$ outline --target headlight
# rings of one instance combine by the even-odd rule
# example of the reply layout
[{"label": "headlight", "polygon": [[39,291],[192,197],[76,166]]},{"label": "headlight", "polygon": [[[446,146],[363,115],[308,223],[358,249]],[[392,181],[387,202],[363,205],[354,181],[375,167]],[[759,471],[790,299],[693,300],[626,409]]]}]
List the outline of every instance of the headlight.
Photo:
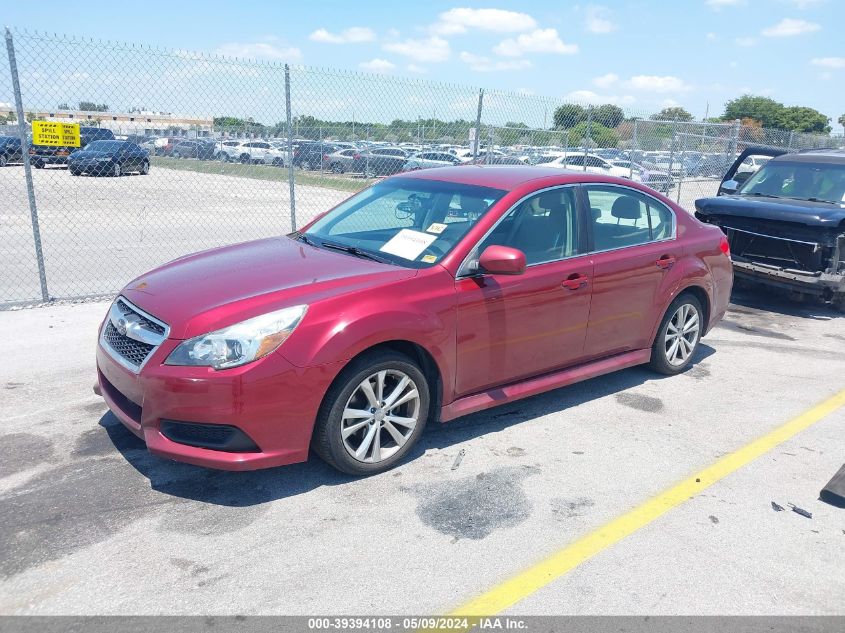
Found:
[{"label": "headlight", "polygon": [[111,160],[111,158],[109,157],[100,157],[96,158],[97,163],[98,162],[106,162]]},{"label": "headlight", "polygon": [[165,362],[168,365],[193,366],[209,366],[215,369],[223,369],[239,366],[256,360],[274,351],[292,333],[303,317],[307,309],[307,305],[300,305],[279,310],[244,321],[225,328],[184,341],[173,350]]}]

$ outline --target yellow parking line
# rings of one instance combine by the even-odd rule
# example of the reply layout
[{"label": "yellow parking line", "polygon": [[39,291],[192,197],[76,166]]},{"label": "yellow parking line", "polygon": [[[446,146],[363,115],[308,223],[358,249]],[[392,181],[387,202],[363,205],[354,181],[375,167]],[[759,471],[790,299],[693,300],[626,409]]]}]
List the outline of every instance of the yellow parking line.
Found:
[{"label": "yellow parking line", "polygon": [[722,479],[816,423],[845,405],[845,389],[749,444],[723,457],[710,466],[686,479],[639,506],[613,520],[539,562],[455,609],[450,615],[489,616],[497,614],[539,590],[596,555],[652,522],[668,511],[687,501]]}]

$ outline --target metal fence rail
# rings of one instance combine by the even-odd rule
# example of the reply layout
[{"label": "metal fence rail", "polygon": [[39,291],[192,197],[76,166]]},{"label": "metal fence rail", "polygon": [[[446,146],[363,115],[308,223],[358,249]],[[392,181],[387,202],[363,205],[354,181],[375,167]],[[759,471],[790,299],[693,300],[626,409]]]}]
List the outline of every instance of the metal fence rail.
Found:
[{"label": "metal fence rail", "polygon": [[[23,159],[0,169],[2,244],[0,251],[0,308],[111,294],[142,272],[189,252],[289,232],[402,164],[381,158],[385,149],[430,155],[450,153],[466,162],[555,162],[576,169],[590,169],[590,160],[611,160],[689,208],[696,197],[714,194],[721,175],[740,149],[752,143],[793,150],[842,144],[843,139],[726,123],[653,121],[645,113],[584,106],[558,111],[561,102],[552,98],[387,76],[251,61],[119,43],[5,30],[7,64],[0,63],[0,134],[20,137],[24,145]],[[31,120],[74,122],[143,144],[149,151],[149,174],[134,174],[129,164],[120,177],[76,176],[64,156],[48,156],[38,147],[29,152]],[[404,168],[429,166],[410,162]]]}]

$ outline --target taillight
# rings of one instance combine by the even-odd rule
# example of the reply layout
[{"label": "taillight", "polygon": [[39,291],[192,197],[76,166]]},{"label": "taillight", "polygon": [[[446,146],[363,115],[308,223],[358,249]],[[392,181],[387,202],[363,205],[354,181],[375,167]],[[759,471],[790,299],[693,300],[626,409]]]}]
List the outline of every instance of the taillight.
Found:
[{"label": "taillight", "polygon": [[730,258],[730,247],[729,242],[726,236],[723,236],[720,241],[719,248],[722,253]]},{"label": "taillight", "polygon": [[361,155],[358,153],[357,153],[353,155],[353,160],[357,160],[361,159]]},{"label": "taillight", "polygon": [[324,162],[328,162],[330,159],[328,154],[324,154],[322,158]]}]

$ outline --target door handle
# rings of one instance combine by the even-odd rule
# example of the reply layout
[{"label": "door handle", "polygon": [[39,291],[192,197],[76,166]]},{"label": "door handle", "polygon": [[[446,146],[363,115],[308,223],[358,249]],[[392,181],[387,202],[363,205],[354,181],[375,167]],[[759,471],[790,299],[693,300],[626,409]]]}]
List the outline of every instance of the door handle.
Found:
[{"label": "door handle", "polygon": [[660,268],[666,270],[670,269],[675,264],[676,260],[674,256],[668,255],[663,255],[656,261],[656,265]]},{"label": "door handle", "polygon": [[585,276],[577,273],[572,275],[566,279],[562,282],[562,286],[570,290],[577,290],[586,287],[588,284],[588,278]]}]

